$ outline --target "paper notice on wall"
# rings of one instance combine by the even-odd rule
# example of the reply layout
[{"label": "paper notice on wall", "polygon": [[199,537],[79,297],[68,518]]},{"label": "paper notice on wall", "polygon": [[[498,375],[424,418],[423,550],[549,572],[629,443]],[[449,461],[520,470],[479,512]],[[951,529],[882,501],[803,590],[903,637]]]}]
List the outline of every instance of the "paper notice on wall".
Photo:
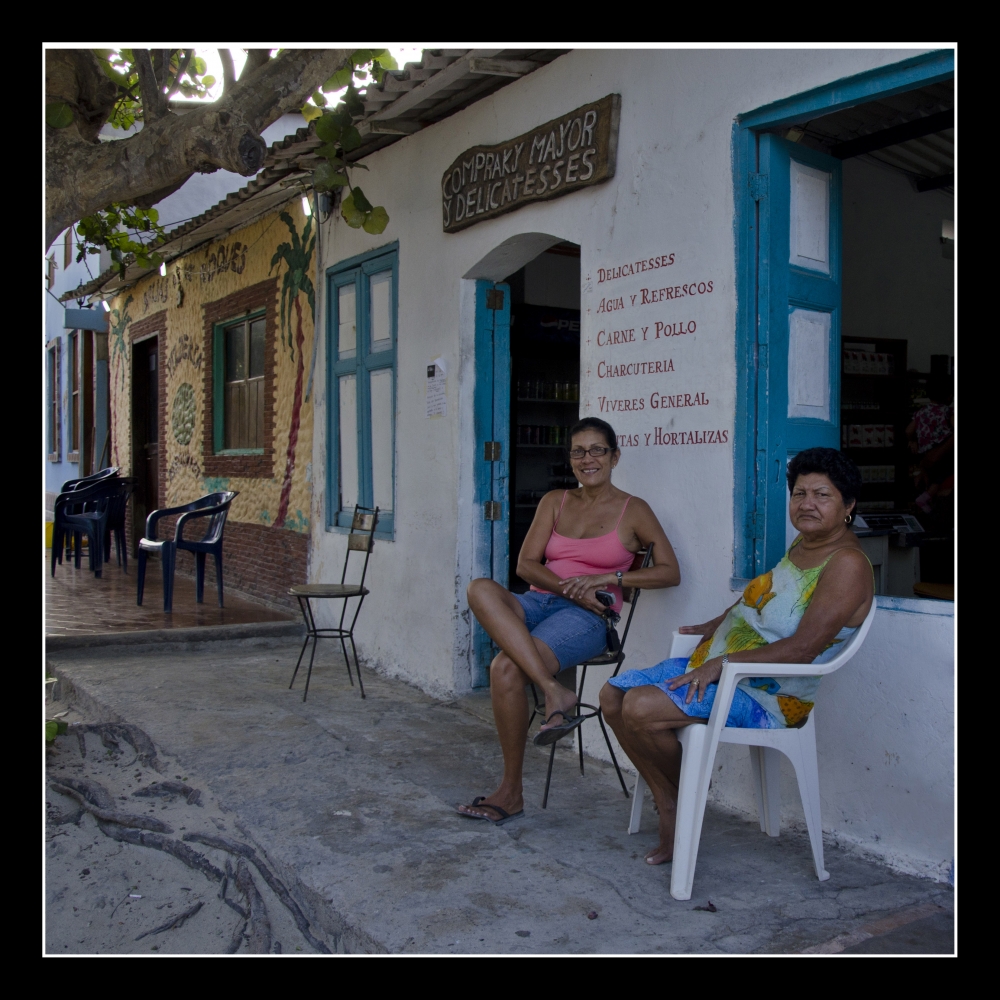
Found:
[{"label": "paper notice on wall", "polygon": [[447,388],[446,365],[444,359],[440,357],[428,364],[426,382],[426,416],[431,419],[447,416]]}]

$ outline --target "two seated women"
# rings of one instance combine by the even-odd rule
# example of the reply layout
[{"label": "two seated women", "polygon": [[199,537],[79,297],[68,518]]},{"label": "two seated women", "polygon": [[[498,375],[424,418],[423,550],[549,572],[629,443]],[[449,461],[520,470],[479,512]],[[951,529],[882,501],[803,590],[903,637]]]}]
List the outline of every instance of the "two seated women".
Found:
[{"label": "two seated women", "polygon": [[[611,590],[619,611],[622,585],[653,589],[679,585],[680,573],[671,545],[648,504],[617,489],[610,478],[620,456],[613,428],[597,418],[586,418],[571,429],[570,461],[581,489],[549,493],[540,504],[518,560],[517,574],[532,584],[529,594],[513,594],[491,580],[475,580],[469,586],[469,607],[501,651],[491,664],[491,695],[504,762],[503,780],[495,791],[457,809],[462,815],[499,824],[523,815],[522,770],[529,716],[526,686],[530,681],[545,694],[545,721],[534,741],[545,744],[568,734],[579,725],[575,693],[559,683],[555,675],[603,652],[605,644],[604,608],[594,596],[597,590]],[[874,594],[872,569],[851,528],[862,479],[856,465],[835,449],[817,448],[798,453],[788,465],[789,517],[798,534],[778,565],[749,583],[739,601],[712,620],[679,631],[705,637],[690,659],[668,659],[646,670],[627,670],[609,681],[601,691],[601,706],[621,745],[650,788],[659,814],[659,844],[645,856],[650,865],[671,860],[681,751],[676,729],[708,720],[722,668],[729,662],[825,662],[866,617]],[[814,705],[819,677],[751,678],[739,682],[726,724],[744,728],[780,728],[803,725]],[[653,543],[653,565],[644,570],[629,571],[635,552]]]}]

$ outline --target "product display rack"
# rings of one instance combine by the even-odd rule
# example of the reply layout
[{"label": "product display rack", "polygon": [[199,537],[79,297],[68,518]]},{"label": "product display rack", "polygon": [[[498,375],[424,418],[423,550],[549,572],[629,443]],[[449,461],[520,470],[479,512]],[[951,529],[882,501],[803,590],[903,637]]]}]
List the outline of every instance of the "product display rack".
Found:
[{"label": "product display rack", "polygon": [[907,370],[907,340],[846,338],[842,341],[840,418],[841,424],[841,450],[853,460],[861,470],[864,485],[859,510],[906,510],[913,497],[909,474],[910,458],[905,430],[911,418]]}]

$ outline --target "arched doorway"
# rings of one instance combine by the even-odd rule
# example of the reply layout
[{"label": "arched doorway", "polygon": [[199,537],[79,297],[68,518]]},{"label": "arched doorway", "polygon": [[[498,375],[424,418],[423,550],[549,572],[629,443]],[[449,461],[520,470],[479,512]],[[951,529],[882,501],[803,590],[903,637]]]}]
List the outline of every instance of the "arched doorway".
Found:
[{"label": "arched doorway", "polygon": [[[476,386],[475,391],[477,575],[487,575],[515,591],[527,590],[527,584],[516,576],[516,560],[540,499],[549,489],[576,486],[565,455],[566,431],[579,417],[580,354],[580,246],[549,234],[529,233],[515,236],[496,247],[463,277],[476,279]],[[474,641],[473,684],[481,687],[488,683],[488,665],[495,653],[489,638],[476,626]]]}]

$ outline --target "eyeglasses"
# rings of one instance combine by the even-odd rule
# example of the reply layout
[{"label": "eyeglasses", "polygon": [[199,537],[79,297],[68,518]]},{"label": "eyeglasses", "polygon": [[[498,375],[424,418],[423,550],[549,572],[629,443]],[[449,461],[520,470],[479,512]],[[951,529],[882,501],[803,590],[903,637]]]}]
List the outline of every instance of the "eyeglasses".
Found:
[{"label": "eyeglasses", "polygon": [[570,450],[569,455],[571,459],[578,460],[582,459],[587,455],[597,458],[602,457],[608,453],[611,449],[606,446],[593,446],[589,449],[575,448]]}]

